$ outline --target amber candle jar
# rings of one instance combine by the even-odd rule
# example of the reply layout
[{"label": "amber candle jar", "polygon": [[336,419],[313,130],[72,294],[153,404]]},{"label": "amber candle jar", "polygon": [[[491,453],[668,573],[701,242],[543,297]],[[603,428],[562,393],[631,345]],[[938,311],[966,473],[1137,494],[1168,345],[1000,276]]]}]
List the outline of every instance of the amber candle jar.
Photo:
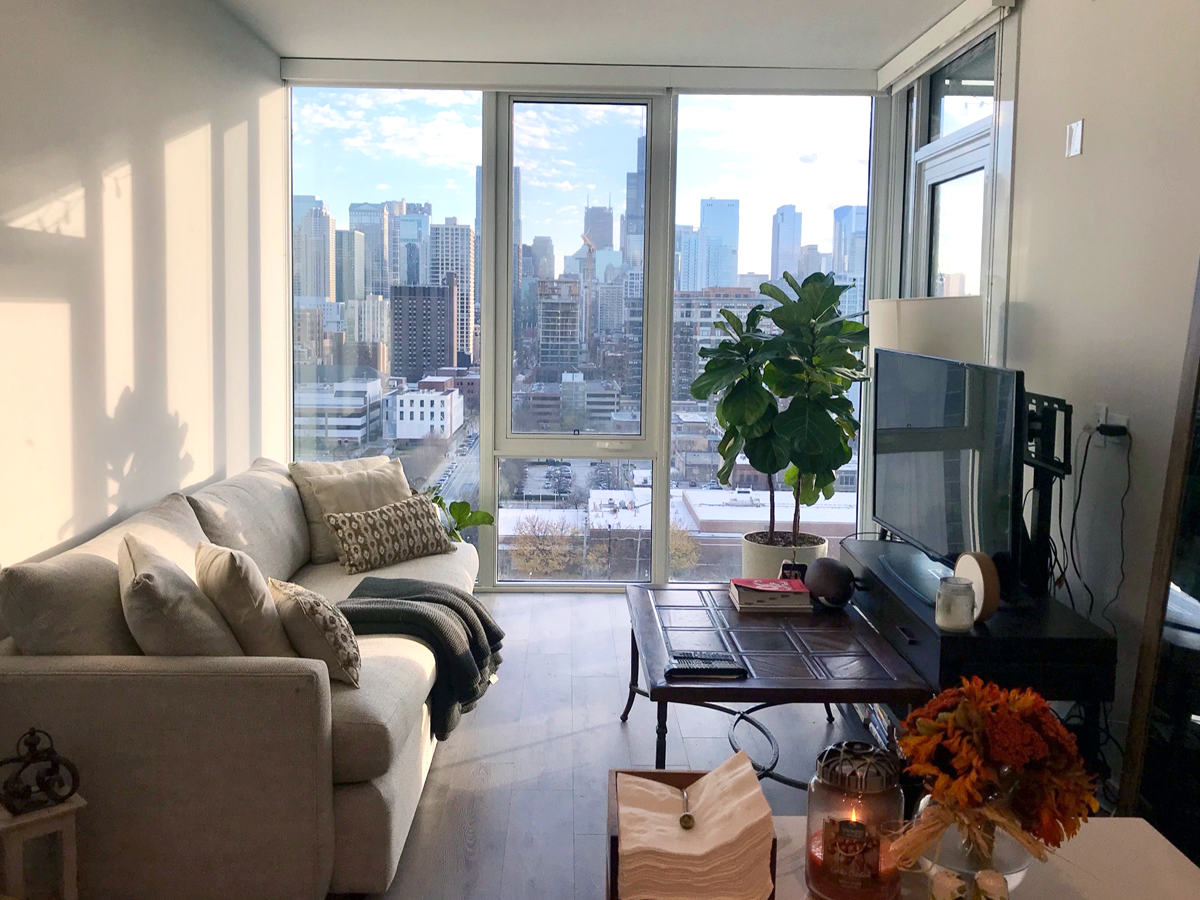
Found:
[{"label": "amber candle jar", "polygon": [[903,818],[903,796],[899,783],[901,763],[893,754],[867,743],[851,741],[833,745],[820,753],[808,791],[806,882],[811,893],[821,900],[897,900],[900,896],[900,873],[892,857],[890,835],[895,834]]}]

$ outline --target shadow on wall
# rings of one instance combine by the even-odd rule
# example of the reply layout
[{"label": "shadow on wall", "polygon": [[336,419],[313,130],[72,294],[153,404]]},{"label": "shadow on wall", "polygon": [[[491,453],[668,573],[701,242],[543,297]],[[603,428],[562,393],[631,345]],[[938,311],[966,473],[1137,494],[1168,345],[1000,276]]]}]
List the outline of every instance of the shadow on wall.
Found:
[{"label": "shadow on wall", "polygon": [[[286,448],[286,93],[278,84],[278,58],[216,7],[188,3],[146,26],[128,6],[103,1],[80,5],[76,32],[63,34],[63,11],[23,11],[27,48],[0,60],[0,80],[13,87],[0,110],[0,293],[0,380],[6,401],[5,427],[0,430],[0,566],[74,545],[169,492],[240,472],[259,454],[282,456]],[[86,86],[46,72],[40,35],[77,52]],[[87,20],[103,15],[105,28],[89,29]]]}]

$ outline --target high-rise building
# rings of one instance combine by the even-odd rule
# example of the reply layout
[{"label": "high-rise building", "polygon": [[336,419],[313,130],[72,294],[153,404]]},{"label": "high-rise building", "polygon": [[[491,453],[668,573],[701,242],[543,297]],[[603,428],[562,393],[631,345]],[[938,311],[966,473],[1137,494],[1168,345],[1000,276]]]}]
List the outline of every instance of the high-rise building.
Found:
[{"label": "high-rise building", "polygon": [[818,245],[814,244],[809,244],[801,246],[797,270],[793,273],[797,280],[802,282],[807,276],[817,272],[828,272],[831,258],[830,254],[820,253]]},{"label": "high-rise building", "polygon": [[431,284],[430,265],[430,216],[422,212],[413,212],[414,208],[424,207],[428,204],[405,204],[406,210],[398,214],[393,212],[389,214],[389,238],[388,242],[391,286],[399,284]]},{"label": "high-rise building", "polygon": [[389,246],[389,209],[387,204],[365,203],[351,203],[349,209],[349,228],[363,233],[365,249],[365,276],[366,292],[390,296],[391,280]]},{"label": "high-rise building", "polygon": [[859,275],[865,274],[866,252],[867,206],[840,206],[834,210],[833,241],[833,270],[836,274]]},{"label": "high-rise building", "polygon": [[544,382],[558,382],[563,373],[572,370],[578,365],[580,357],[580,281],[572,279],[561,278],[557,279],[538,279],[538,380]]},{"label": "high-rise building", "polygon": [[737,286],[740,215],[740,201],[735,199],[718,199],[708,198],[701,201],[700,244],[704,287]]},{"label": "high-rise building", "polygon": [[456,337],[460,363],[469,365],[476,321],[474,297],[474,230],[470,224],[459,224],[457,217],[447,217],[443,224],[430,225],[430,282],[444,285],[446,274],[456,275]]},{"label": "high-rise building", "polygon": [[294,195],[292,203],[292,225],[293,231],[300,227],[301,220],[308,211],[315,208],[320,208],[325,206],[324,202],[318,197],[314,195]]},{"label": "high-rise building", "polygon": [[318,200],[316,204],[308,206],[300,218],[298,227],[293,231],[293,296],[322,297],[330,301],[334,300],[336,293],[335,221],[324,203]]},{"label": "high-rise building", "polygon": [[540,280],[555,280],[557,273],[553,240],[547,236],[534,236],[531,247],[531,252],[535,268],[533,274]]},{"label": "high-rise building", "polygon": [[585,208],[584,223],[584,232],[591,241],[597,251],[613,250],[613,244],[614,227],[613,210],[611,206],[603,207],[594,207],[589,205]]},{"label": "high-rise building", "polygon": [[426,376],[434,374],[440,368],[456,365],[458,357],[458,335],[457,306],[459,293],[456,274],[450,272],[445,275],[441,285],[396,285],[391,290],[391,333],[390,374],[394,377],[406,377],[411,384]]},{"label": "high-rise building", "polygon": [[640,405],[642,390],[644,322],[644,271],[640,267],[628,270],[624,277],[624,292],[625,322],[627,339],[626,370],[622,379],[623,394]]},{"label": "high-rise building", "polygon": [[[775,280],[764,273],[739,273],[736,286],[740,288],[753,289],[757,290],[762,283]],[[790,267],[786,270],[791,274],[794,267]]]},{"label": "high-rise building", "polygon": [[686,225],[677,225],[675,231],[675,290],[694,291],[701,289],[702,273],[700,251],[700,235],[697,227]]},{"label": "high-rise building", "polygon": [[473,285],[474,294],[476,298],[482,298],[482,205],[483,197],[482,166],[476,166],[475,173],[475,201],[476,205],[474,225],[474,262]]},{"label": "high-rise building", "polygon": [[[513,167],[513,222],[511,264],[511,297],[515,299],[519,296],[521,282],[523,274],[523,260],[521,251],[522,231],[521,167]],[[481,292],[476,291],[475,300],[477,307],[481,302]]]},{"label": "high-rise building", "polygon": [[798,212],[794,205],[785,205],[778,208],[772,219],[771,281],[780,279],[785,271],[794,275],[799,263],[802,244],[801,237],[802,213]]},{"label": "high-rise building", "polygon": [[365,283],[365,238],[361,231],[353,230],[336,230],[336,299],[340,304],[363,300],[366,296]]},{"label": "high-rise building", "polygon": [[379,295],[369,294],[364,299],[346,301],[344,308],[344,320],[347,340],[368,343],[390,343],[392,327],[390,309],[390,300]]},{"label": "high-rise building", "polygon": [[644,256],[646,166],[646,139],[644,135],[638,138],[637,145],[636,171],[627,173],[626,196],[626,210],[622,217],[621,249],[624,263],[631,266],[641,266]]}]

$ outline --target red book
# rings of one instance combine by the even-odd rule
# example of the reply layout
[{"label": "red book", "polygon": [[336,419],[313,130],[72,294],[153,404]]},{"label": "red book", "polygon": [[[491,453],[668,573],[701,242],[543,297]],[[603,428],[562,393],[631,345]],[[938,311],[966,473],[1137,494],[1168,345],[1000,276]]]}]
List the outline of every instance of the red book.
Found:
[{"label": "red book", "polygon": [[730,593],[735,607],[743,611],[754,609],[781,611],[792,611],[811,608],[811,600],[808,590],[800,579],[771,579],[735,578],[730,580]]},{"label": "red book", "polygon": [[808,589],[800,579],[771,579],[749,578],[732,578],[730,584],[743,591],[747,590],[787,594],[807,593]]}]

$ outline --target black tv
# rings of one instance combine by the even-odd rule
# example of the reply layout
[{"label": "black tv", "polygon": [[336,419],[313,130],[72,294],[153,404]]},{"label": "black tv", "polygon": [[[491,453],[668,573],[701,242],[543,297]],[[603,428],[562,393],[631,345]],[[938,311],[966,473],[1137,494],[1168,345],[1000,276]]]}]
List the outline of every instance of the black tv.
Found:
[{"label": "black tv", "polygon": [[[1025,396],[1022,372],[891,350],[876,351],[872,381],[874,405],[873,450],[873,519],[883,528],[923,550],[931,559],[950,567],[961,553],[974,550],[989,555],[996,564],[1005,596],[1014,596],[1020,581],[1020,551],[1023,533],[1021,494],[1023,479]],[[919,591],[925,596],[932,571],[918,579],[927,584]],[[911,584],[913,579],[897,573]]]}]

